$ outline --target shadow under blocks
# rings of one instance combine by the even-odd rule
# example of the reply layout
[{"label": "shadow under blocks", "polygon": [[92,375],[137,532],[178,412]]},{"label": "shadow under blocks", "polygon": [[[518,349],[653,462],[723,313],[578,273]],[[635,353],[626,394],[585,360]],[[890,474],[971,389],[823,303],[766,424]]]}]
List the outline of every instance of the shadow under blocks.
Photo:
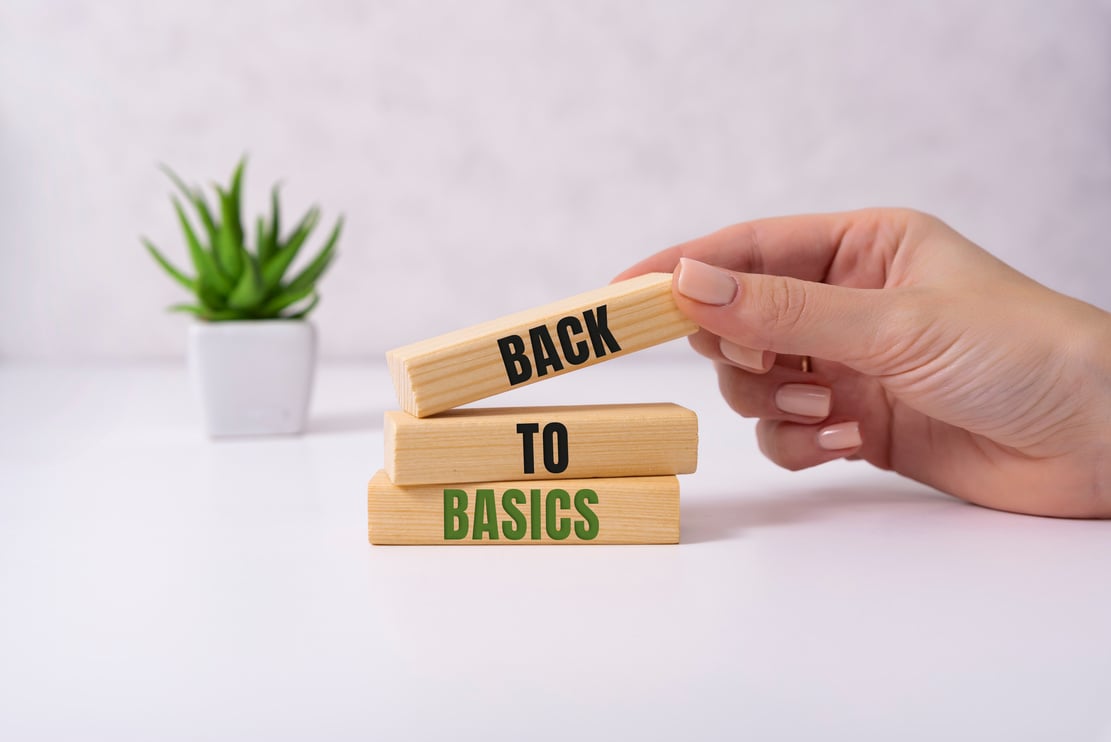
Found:
[{"label": "shadow under blocks", "polygon": [[701,498],[683,501],[681,505],[681,543],[703,543],[743,537],[748,530],[823,520],[897,508],[935,509],[939,507],[970,507],[966,503],[916,483],[895,481],[888,483],[868,482],[857,486],[845,485],[784,491],[753,495],[741,491],[720,493]]}]

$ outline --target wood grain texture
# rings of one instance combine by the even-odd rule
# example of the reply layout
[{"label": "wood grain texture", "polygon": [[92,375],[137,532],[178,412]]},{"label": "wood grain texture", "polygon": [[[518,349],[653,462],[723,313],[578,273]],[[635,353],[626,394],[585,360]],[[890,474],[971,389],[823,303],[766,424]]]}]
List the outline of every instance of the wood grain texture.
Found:
[{"label": "wood grain texture", "polygon": [[[697,417],[692,410],[670,403],[490,408],[451,410],[423,419],[398,410],[384,413],[385,470],[394,484],[457,483],[495,480],[527,480],[668,475],[692,473],[696,470],[698,440]],[[548,426],[562,425],[567,446],[560,454],[558,445],[547,445],[551,461],[546,461],[545,445],[559,443],[560,431]]]},{"label": "wood grain texture", "polygon": [[[588,292],[563,300],[388,351],[386,356],[401,408],[421,418],[543,379],[547,379],[693,333],[699,328],[677,309],[671,294],[671,274],[652,273]],[[541,374],[534,354],[530,359],[537,370],[527,380],[513,383],[498,341],[513,334],[530,343],[530,330],[539,329],[553,341],[552,348],[561,368],[546,367]],[[607,327],[620,349],[599,348],[584,326],[584,314],[593,312],[603,306]],[[560,320],[573,317],[581,329],[567,346],[560,342]],[[588,359],[576,360],[565,351],[569,348],[589,350]]]},{"label": "wood grain texture", "polygon": [[[377,545],[666,544],[679,542],[679,483],[675,476],[474,483],[458,485],[394,485],[382,469],[371,480],[368,487],[368,529],[370,542]],[[489,513],[495,523],[496,539],[488,532],[475,534],[476,512],[483,509],[478,503],[481,490],[492,491],[487,499],[492,501]],[[521,525],[506,507],[506,492],[517,489],[525,502],[516,513],[524,518],[524,535],[515,540],[507,529]],[[465,528],[445,504],[457,505],[459,501],[444,491],[464,491],[467,501]],[[568,533],[565,539],[554,538],[547,524],[549,497],[554,503],[552,519],[557,529],[562,528]],[[445,520],[450,530],[461,531],[466,535],[452,539],[445,537]],[[576,506],[580,503],[594,515],[594,525]],[[566,493],[566,499],[559,503],[557,490]],[[582,494],[588,491],[596,495],[592,504],[589,495]],[[533,502],[539,502],[540,508],[534,511]]]}]

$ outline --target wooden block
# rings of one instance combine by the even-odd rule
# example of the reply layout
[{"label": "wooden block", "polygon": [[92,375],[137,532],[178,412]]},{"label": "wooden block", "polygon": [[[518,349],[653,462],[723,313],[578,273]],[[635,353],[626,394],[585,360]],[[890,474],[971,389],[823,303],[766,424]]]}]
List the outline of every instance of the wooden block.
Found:
[{"label": "wooden block", "polygon": [[457,483],[495,480],[526,480],[664,475],[694,473],[697,462],[697,418],[694,412],[673,403],[491,408],[452,410],[422,420],[402,411],[385,412],[385,470],[394,484]]},{"label": "wooden block", "polygon": [[419,417],[428,416],[460,405],[694,333],[699,328],[678,310],[671,295],[671,274],[651,273],[557,302],[388,351],[387,360],[402,410]]},{"label": "wooden block", "polygon": [[371,544],[423,545],[626,544],[679,543],[679,484],[675,476],[475,483],[458,485],[394,485],[382,469],[371,479],[368,489],[368,530]]}]

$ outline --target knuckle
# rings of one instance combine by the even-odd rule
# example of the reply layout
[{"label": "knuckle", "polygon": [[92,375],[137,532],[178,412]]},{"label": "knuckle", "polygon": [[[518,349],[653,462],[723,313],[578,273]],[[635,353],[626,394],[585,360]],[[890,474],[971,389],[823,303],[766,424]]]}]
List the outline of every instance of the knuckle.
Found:
[{"label": "knuckle", "polygon": [[931,344],[931,339],[939,330],[939,319],[944,316],[944,307],[938,302],[913,289],[900,289],[889,294],[873,326],[873,331],[864,344],[865,353],[868,358],[873,359],[889,373],[908,369],[918,363]]},{"label": "knuckle", "polygon": [[803,284],[796,280],[781,276],[773,276],[767,280],[758,299],[758,307],[763,326],[769,334],[775,335],[795,329],[800,323],[806,313],[807,294]]},{"label": "knuckle", "polygon": [[917,209],[905,207],[872,207],[859,210],[857,214],[859,221],[876,225],[887,224],[899,226],[904,226],[915,223],[936,222],[940,221],[937,217],[931,214]]}]

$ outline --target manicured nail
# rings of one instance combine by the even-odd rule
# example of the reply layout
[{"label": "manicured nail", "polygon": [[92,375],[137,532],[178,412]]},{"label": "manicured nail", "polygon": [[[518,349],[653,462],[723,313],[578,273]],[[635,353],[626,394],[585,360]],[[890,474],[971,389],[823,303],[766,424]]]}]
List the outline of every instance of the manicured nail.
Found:
[{"label": "manicured nail", "polygon": [[740,367],[759,373],[763,373],[769,370],[774,360],[774,353],[770,351],[761,351],[733,343],[723,338],[719,343],[719,350],[725,358]]},{"label": "manicured nail", "polygon": [[817,433],[817,442],[820,447],[827,450],[835,450],[852,449],[860,446],[862,442],[858,422],[844,422],[825,427]]},{"label": "manicured nail", "polygon": [[739,287],[732,275],[725,271],[701,262],[686,258],[681,258],[677,286],[680,293],[690,299],[709,305],[723,306],[732,302],[738,293]]},{"label": "manicured nail", "polygon": [[831,390],[825,387],[807,384],[793,383],[780,386],[775,395],[775,401],[778,408],[783,412],[802,416],[824,418],[829,415],[831,402]]}]

